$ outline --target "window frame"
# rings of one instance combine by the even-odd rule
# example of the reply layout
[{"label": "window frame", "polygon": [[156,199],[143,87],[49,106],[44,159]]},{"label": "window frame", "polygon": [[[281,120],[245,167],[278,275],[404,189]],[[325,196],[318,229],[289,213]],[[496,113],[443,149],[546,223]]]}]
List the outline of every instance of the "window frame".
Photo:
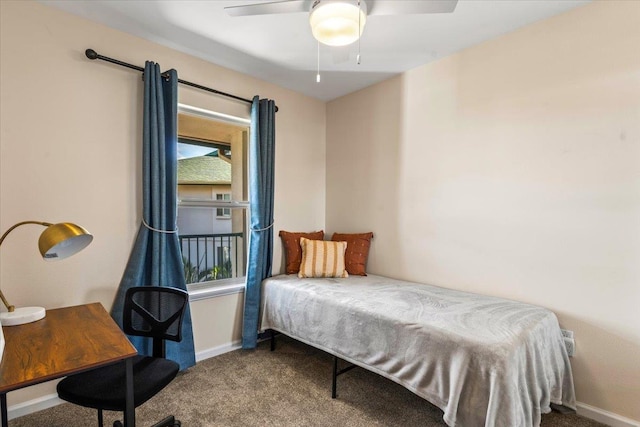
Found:
[{"label": "window frame", "polygon": [[[194,301],[232,294],[243,293],[246,285],[246,280],[248,263],[245,264],[245,277],[214,280],[209,281],[186,284],[190,299],[190,301]],[[192,199],[186,200],[177,199],[177,207],[200,207],[215,208],[217,213],[217,209],[230,209],[244,209],[247,221],[245,233],[247,241],[247,252],[249,247],[249,224],[250,214],[249,193],[247,196],[247,201],[235,201],[230,197],[230,201],[220,200],[196,200]],[[251,120],[246,118],[239,117],[216,112],[200,108],[185,104],[178,103],[178,113],[190,114],[211,120],[223,122],[239,126],[246,127],[248,133],[250,130]],[[250,153],[246,152],[247,160],[244,166],[248,173],[249,163],[248,157]],[[224,219],[228,217],[218,217]]]}]

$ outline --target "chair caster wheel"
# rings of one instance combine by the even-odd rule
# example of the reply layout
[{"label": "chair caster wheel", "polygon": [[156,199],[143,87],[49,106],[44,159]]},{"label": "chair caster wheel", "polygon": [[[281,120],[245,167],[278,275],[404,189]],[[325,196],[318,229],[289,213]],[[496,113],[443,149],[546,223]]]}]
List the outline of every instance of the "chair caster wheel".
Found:
[{"label": "chair caster wheel", "polygon": [[113,427],[123,427],[123,423],[121,421],[117,420],[115,422],[114,420]]}]

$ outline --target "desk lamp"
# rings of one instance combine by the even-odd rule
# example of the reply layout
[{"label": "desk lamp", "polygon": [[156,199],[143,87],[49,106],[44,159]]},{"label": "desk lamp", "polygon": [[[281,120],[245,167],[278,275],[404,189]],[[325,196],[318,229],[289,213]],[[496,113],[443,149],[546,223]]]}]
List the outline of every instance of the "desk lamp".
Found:
[{"label": "desk lamp", "polygon": [[[71,223],[62,223],[54,224],[45,222],[33,221],[24,221],[16,224],[9,228],[0,238],[0,245],[11,231],[20,226],[27,224],[34,224],[46,227],[40,236],[38,244],[40,252],[44,260],[48,261],[64,259],[82,250],[91,243],[93,236],[86,230],[82,227]],[[41,307],[27,307],[17,308],[9,303],[0,290],[0,298],[6,307],[8,311],[0,313],[0,323],[4,326],[12,326],[36,321],[45,317],[45,309]]]}]

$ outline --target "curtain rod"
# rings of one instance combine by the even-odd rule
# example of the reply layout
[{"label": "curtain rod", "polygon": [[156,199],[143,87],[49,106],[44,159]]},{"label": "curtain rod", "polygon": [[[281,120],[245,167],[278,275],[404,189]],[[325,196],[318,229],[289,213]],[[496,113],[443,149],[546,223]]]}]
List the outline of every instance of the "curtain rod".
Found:
[{"label": "curtain rod", "polygon": [[[94,49],[86,49],[85,54],[91,60],[99,59],[121,66],[139,71],[144,73],[144,68],[98,54]],[[194,83],[180,79],[178,79],[178,83],[182,84],[213,93],[231,98],[251,104],[254,101],[244,98],[214,89]],[[274,111],[278,112],[278,107],[276,106]]]}]

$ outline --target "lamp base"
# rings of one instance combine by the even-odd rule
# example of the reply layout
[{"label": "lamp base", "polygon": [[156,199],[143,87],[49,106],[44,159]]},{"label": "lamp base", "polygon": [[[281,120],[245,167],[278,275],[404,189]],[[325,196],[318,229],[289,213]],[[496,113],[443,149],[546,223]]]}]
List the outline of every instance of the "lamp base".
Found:
[{"label": "lamp base", "polygon": [[5,341],[3,333],[2,327],[0,324],[0,362],[2,359],[3,353],[5,345]]},{"label": "lamp base", "polygon": [[2,326],[14,326],[37,321],[45,317],[46,313],[45,309],[42,307],[20,307],[22,308],[17,308],[12,312],[4,312],[0,313],[0,322]]}]

